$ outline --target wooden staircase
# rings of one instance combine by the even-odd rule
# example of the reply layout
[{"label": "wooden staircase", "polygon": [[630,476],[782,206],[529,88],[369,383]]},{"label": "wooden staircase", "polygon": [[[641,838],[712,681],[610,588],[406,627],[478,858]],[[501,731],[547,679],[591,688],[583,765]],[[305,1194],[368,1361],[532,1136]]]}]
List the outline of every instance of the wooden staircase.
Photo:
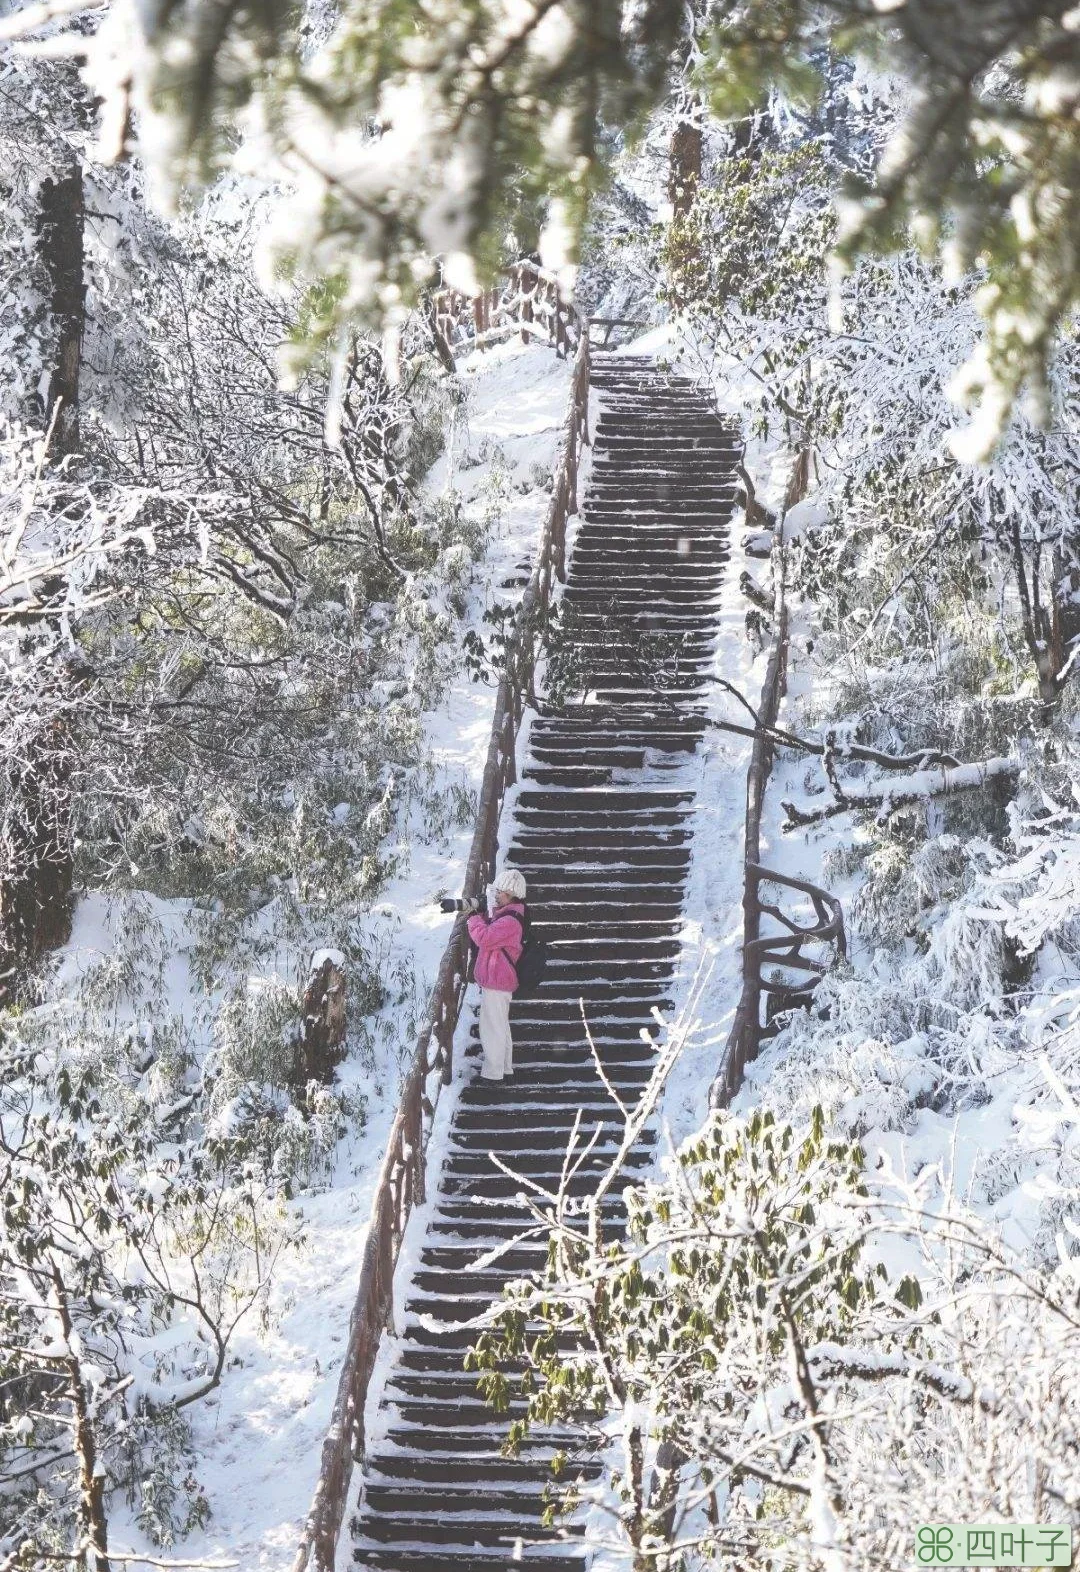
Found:
[{"label": "wooden staircase", "polygon": [[[651,1075],[652,1049],[640,1038],[656,1007],[669,1008],[692,831],[693,794],[678,777],[705,728],[701,708],[715,632],[715,598],[724,573],[739,444],[691,382],[660,374],[650,360],[596,355],[592,379],[602,397],[591,475],[564,596],[573,604],[593,700],[534,721],[508,861],[525,873],[533,922],[549,943],[550,968],[537,997],[512,1005],[515,1076],[494,1088],[469,1079],[454,1110],[444,1170],[430,1176],[431,1212],[378,1416],[372,1416],[360,1505],[352,1523],[354,1563],[388,1572],[501,1572],[520,1561],[542,1563],[546,1572],[580,1572],[586,1558],[572,1521],[559,1531],[541,1525],[549,1457],[573,1435],[534,1431],[516,1460],[499,1456],[508,1421],[487,1409],[462,1361],[477,1332],[464,1324],[499,1297],[507,1279],[542,1268],[547,1240],[517,1237],[528,1227],[528,1214],[515,1198],[522,1187],[495,1167],[489,1155],[554,1188],[576,1111],[604,1132],[591,1166],[596,1173],[615,1148],[622,1123],[595,1070],[580,1018],[582,999],[606,1072],[619,1094],[631,1100]],[[612,620],[682,637],[678,670],[671,678],[619,660]],[[651,1164],[656,1132],[646,1132],[628,1167],[641,1172]],[[601,1461],[584,1457],[572,1465],[579,1476],[598,1477]],[[479,1050],[475,1013],[466,1054],[472,1075]],[[507,1246],[494,1264],[482,1262],[499,1244]]]}]

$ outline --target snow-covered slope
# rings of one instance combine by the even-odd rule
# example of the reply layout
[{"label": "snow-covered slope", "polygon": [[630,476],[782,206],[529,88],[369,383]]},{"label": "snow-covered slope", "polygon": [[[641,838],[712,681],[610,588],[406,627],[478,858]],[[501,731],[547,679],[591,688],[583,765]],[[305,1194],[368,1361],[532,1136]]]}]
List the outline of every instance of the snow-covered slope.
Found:
[{"label": "snow-covered slope", "polygon": [[[283,1224],[299,1227],[299,1242],[282,1256],[265,1304],[246,1318],[234,1337],[227,1371],[219,1389],[189,1412],[198,1479],[211,1514],[205,1527],[183,1541],[183,1557],[278,1572],[289,1568],[312,1496],[362,1258],[371,1194],[401,1077],[450,928],[435,897],[459,890],[472,833],[471,812],[487,755],[494,688],[473,684],[460,666],[437,710],[426,717],[424,743],[432,769],[423,798],[396,827],[389,851],[401,867],[363,919],[389,1002],[369,1016],[355,999],[350,1020],[350,1056],[339,1070],[339,1086],[356,1112],[321,1175],[283,1205]],[[513,600],[520,592],[520,569],[530,565],[550,496],[546,485],[565,415],[570,368],[547,348],[506,345],[462,363],[464,397],[447,450],[427,478],[427,486],[483,519],[489,543],[467,589],[459,633],[480,625],[483,612],[494,600]],[[212,1051],[213,1018],[222,1001],[204,994],[199,977],[198,933],[189,902],[96,896],[81,901],[71,942],[58,960],[57,991],[73,990],[90,969],[122,964],[130,949],[132,904],[137,905],[159,948],[163,980],[155,1005],[164,1015],[187,1022],[200,1055]],[[249,989],[271,988],[308,964],[276,936],[275,948],[250,970]],[[118,1549],[142,1544],[136,1525],[114,1511],[111,1536]],[[146,999],[128,999],[124,1006],[133,1027],[147,1031]]]}]

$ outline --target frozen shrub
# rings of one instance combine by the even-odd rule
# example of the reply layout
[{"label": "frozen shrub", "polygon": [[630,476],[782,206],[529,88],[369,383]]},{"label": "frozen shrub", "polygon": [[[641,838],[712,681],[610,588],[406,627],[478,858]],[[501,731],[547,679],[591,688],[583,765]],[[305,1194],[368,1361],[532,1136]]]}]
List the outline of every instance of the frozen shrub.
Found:
[{"label": "frozen shrub", "polygon": [[465,593],[471,583],[473,562],[472,555],[465,543],[460,542],[445,549],[441,555],[437,570],[437,576],[442,582],[450,611],[454,616],[464,616],[466,606]]},{"label": "frozen shrub", "polygon": [[226,1001],[215,1022],[215,1050],[207,1063],[210,1129],[215,1139],[227,1139],[257,1155],[265,1171],[279,1178],[296,1172],[305,1160],[307,1136],[302,1115],[293,1103],[289,1090],[296,1077],[298,1036],[301,1028],[301,1000],[298,991],[273,978],[248,978],[246,985]]},{"label": "frozen shrub", "polygon": [[137,1524],[154,1546],[167,1549],[210,1521],[209,1498],[198,1479],[190,1429],[183,1414],[171,1407],[143,1408],[130,1420],[130,1445],[125,1451],[130,1470],[127,1487]]},{"label": "frozen shrub", "polygon": [[856,893],[851,904],[851,916],[854,928],[872,942],[889,946],[898,945],[913,931],[918,919],[920,907],[910,847],[894,836],[885,835],[862,858],[867,877]]}]

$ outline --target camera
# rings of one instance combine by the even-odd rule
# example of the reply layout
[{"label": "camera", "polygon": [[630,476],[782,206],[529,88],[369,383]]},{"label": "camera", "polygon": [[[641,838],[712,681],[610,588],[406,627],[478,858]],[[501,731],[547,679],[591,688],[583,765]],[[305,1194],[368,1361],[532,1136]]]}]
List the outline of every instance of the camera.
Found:
[{"label": "camera", "polygon": [[476,898],[462,900],[444,896],[440,901],[440,906],[443,913],[473,913],[479,910],[480,901]]}]

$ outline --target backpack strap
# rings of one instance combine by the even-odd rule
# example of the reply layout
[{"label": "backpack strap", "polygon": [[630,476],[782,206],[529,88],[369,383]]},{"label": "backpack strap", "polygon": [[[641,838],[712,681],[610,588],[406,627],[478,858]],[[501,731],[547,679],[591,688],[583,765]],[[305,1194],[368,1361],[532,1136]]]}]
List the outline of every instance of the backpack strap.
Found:
[{"label": "backpack strap", "polygon": [[[524,913],[513,911],[502,912],[503,916],[510,917],[518,922],[522,932],[522,940],[524,945],[526,934],[526,921]],[[517,977],[518,973],[517,963],[511,960],[506,949],[501,946],[499,948]]]}]

